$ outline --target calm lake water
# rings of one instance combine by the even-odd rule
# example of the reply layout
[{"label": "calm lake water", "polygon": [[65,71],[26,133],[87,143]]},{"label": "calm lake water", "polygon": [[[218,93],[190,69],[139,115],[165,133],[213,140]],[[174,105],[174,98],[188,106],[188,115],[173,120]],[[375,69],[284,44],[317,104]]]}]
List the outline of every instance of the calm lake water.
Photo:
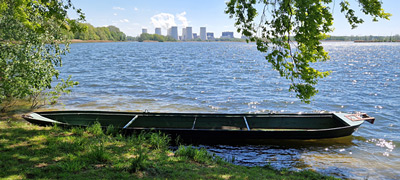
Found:
[{"label": "calm lake water", "polygon": [[54,108],[61,109],[108,110],[125,111],[178,112],[258,113],[282,112],[286,113],[345,112],[365,112],[376,118],[375,124],[364,123],[352,136],[334,139],[309,141],[282,141],[260,146],[202,146],[213,152],[228,159],[234,158],[234,163],[249,166],[269,164],[277,168],[304,169],[313,169],[319,172],[344,178],[365,179],[400,179],[400,80],[400,43],[373,43],[327,42],[323,45],[330,54],[332,60],[314,65],[319,69],[333,71],[330,76],[320,81],[318,87],[320,92],[310,104],[305,104],[296,99],[294,94],[288,91],[288,80],[279,77],[278,73],[272,70],[254,44],[240,43],[144,43],[128,42],[126,43],[96,43],[72,44],[70,53],[63,58],[63,66],[60,70],[65,75],[71,74],[74,80],[79,81],[80,85],[73,89],[73,93],[62,98],[63,105]]}]

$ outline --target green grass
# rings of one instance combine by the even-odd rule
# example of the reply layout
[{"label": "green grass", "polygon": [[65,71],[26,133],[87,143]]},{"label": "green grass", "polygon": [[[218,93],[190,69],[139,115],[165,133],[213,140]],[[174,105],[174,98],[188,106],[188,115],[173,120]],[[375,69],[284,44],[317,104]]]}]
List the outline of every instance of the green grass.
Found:
[{"label": "green grass", "polygon": [[112,127],[103,132],[98,124],[85,129],[81,128],[63,129],[56,127],[39,127],[25,122],[2,118],[0,122],[0,179],[79,179],[137,179],[141,178],[148,179],[323,179],[334,179],[311,171],[292,172],[275,170],[269,166],[263,167],[248,167],[233,165],[210,153],[203,149],[197,149],[191,146],[180,146],[176,152],[172,152],[168,147],[171,140],[168,136],[160,133],[143,133],[127,137],[120,135]]}]

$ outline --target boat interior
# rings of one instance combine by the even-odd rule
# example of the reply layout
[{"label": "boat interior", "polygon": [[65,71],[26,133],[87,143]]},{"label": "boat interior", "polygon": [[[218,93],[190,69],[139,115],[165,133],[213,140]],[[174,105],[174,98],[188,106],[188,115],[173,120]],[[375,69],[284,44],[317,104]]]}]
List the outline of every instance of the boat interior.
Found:
[{"label": "boat interior", "polygon": [[143,129],[147,128],[162,129],[188,129],[199,130],[203,129],[210,130],[235,130],[250,131],[275,130],[277,131],[291,129],[326,129],[347,126],[347,124],[333,114],[254,114],[184,114],[162,113],[129,113],[125,114],[121,113],[67,113],[41,113],[40,115],[47,118],[72,125],[79,125],[86,126],[98,122],[103,126],[113,125],[114,127]]}]

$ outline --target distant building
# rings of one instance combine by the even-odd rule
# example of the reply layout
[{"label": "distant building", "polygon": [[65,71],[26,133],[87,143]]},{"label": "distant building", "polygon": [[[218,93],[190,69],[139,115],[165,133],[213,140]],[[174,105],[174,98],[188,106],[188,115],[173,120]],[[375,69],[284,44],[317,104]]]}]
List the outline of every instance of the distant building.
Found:
[{"label": "distant building", "polygon": [[204,41],[207,40],[206,27],[200,27],[200,39]]},{"label": "distant building", "polygon": [[182,33],[181,40],[186,40],[186,28],[182,28]]},{"label": "distant building", "polygon": [[148,29],[143,28],[142,30],[142,34],[147,33],[148,33],[147,30]]},{"label": "distant building", "polygon": [[168,29],[167,36],[170,36],[176,40],[179,40],[178,34],[178,30],[177,26],[172,26],[172,27]]},{"label": "distant building", "polygon": [[221,38],[234,38],[233,33],[234,32],[222,32],[222,34]]},{"label": "distant building", "polygon": [[197,33],[193,33],[193,39],[197,39],[198,37]]},{"label": "distant building", "polygon": [[155,34],[161,35],[161,28],[155,28]]},{"label": "distant building", "polygon": [[214,33],[212,32],[207,32],[206,35],[208,40],[214,40],[215,38],[214,37]]},{"label": "distant building", "polygon": [[186,27],[186,35],[185,40],[192,40],[193,38],[192,27]]}]

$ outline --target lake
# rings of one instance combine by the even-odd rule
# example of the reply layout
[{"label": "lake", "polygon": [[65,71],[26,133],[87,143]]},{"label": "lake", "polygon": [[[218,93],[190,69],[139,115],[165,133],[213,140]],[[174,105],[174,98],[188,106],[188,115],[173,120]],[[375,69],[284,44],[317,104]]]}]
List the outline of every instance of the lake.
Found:
[{"label": "lake", "polygon": [[261,146],[201,146],[227,159],[234,159],[233,163],[250,166],[271,164],[275,168],[306,169],[313,169],[319,172],[343,178],[366,179],[400,179],[400,117],[400,43],[364,43],[342,42],[323,42],[324,47],[331,57],[329,61],[312,65],[320,70],[333,71],[330,76],[320,80],[317,86],[319,92],[310,104],[303,103],[296,98],[294,93],[288,91],[289,83],[285,78],[280,78],[278,72],[272,70],[262,54],[256,50],[256,44],[220,42],[150,43],[123,42],[119,43],[91,43],[71,44],[71,52],[63,58],[63,66],[60,70],[63,76],[72,75],[73,80],[81,82],[70,94],[62,97],[61,102],[64,104],[47,108],[58,109],[131,111],[170,112],[207,112],[230,113],[300,113],[341,112],[351,113],[364,112],[376,118],[375,124],[364,123],[352,136],[326,140],[292,141],[281,141]]}]

